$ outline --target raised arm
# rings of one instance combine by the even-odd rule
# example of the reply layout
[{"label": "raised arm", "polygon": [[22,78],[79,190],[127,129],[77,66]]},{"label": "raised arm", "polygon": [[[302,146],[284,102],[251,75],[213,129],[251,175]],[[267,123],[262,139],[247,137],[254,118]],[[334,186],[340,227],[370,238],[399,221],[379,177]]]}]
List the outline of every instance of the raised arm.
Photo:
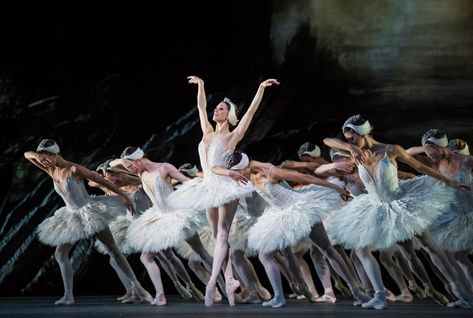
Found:
[{"label": "raised arm", "polygon": [[204,81],[200,78],[196,76],[187,76],[189,84],[198,84],[197,103],[201,127],[204,135],[208,134],[213,132],[213,128],[208,119],[207,108],[206,93],[205,95]]},{"label": "raised arm", "polygon": [[33,151],[28,151],[24,153],[25,158],[42,170],[49,174],[49,172],[45,165],[44,166],[41,162],[41,157],[40,159],[39,154]]},{"label": "raised arm", "polygon": [[414,155],[423,154],[426,152],[424,146],[414,146],[416,147],[411,147],[406,150],[407,153],[412,156]]},{"label": "raised arm", "polygon": [[82,166],[78,165],[74,165],[71,169],[73,173],[78,175],[99,185],[110,190],[115,193],[122,198],[127,208],[134,213],[135,209],[132,203],[129,199],[123,192],[119,190],[119,188],[112,183],[102,177],[96,172],[90,170]]},{"label": "raised arm", "polygon": [[414,157],[407,153],[405,149],[398,145],[393,145],[392,150],[399,161],[400,161],[409,165],[421,173],[432,177],[440,180],[451,186],[456,188],[460,188],[469,189],[470,187],[459,183],[455,180],[450,179],[441,174],[437,171],[423,164],[415,159]]},{"label": "raised arm", "polygon": [[268,79],[261,83],[248,109],[236,127],[232,132],[234,136],[235,142],[238,143],[242,139],[246,132],[260,104],[266,87],[274,85],[279,85],[279,82],[275,79]]}]

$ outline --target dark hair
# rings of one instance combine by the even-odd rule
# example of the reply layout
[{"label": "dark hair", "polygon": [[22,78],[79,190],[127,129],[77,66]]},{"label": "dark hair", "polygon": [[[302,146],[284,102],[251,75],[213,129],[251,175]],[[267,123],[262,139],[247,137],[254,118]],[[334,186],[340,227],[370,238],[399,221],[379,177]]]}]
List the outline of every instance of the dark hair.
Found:
[{"label": "dark hair", "polygon": [[316,145],[312,143],[308,142],[306,142],[300,146],[297,153],[299,158],[303,155],[304,152],[311,152],[315,150],[316,149]]},{"label": "dark hair", "polygon": [[354,115],[348,118],[343,125],[344,126],[343,130],[344,132],[349,130],[353,132],[354,133],[358,134],[356,131],[349,127],[345,127],[345,125],[350,124],[357,126],[362,125],[367,121],[362,115],[358,114],[356,115]]},{"label": "dark hair", "polygon": [[50,139],[42,139],[40,143],[39,143],[37,148],[37,152],[43,154],[52,154],[52,153],[41,148],[46,148],[57,144],[54,140]]},{"label": "dark hair", "polygon": [[120,157],[123,158],[126,156],[131,154],[135,152],[138,148],[139,147],[129,146],[125,148]]},{"label": "dark hair", "polygon": [[[231,107],[230,103],[229,103],[226,101],[222,101],[227,107],[228,111],[230,111]],[[239,110],[237,106],[235,105],[237,104],[234,104],[235,108],[235,112],[237,116],[239,114]]]},{"label": "dark hair", "polygon": [[[226,160],[226,164],[225,168],[229,169],[234,166],[241,162],[242,158],[242,152],[240,151],[234,151],[233,153],[228,156]],[[248,157],[250,160],[251,162],[251,159],[248,155]]]}]

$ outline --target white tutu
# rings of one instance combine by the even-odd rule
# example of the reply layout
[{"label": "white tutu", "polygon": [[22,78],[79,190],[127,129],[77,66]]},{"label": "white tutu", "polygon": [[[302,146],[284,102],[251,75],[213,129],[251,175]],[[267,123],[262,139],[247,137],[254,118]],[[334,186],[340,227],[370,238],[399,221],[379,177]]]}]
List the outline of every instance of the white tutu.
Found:
[{"label": "white tutu", "polygon": [[329,225],[329,232],[336,243],[341,243],[346,248],[371,246],[375,249],[387,249],[399,242],[412,238],[416,235],[422,234],[437,217],[448,209],[452,196],[453,189],[430,177],[424,176],[400,182],[397,188],[397,169],[387,178],[392,180],[388,185],[396,190],[389,193],[389,189],[382,188],[378,190],[373,190],[385,196],[390,196],[391,200],[380,200],[371,193],[356,196],[349,204],[339,210],[333,217]]},{"label": "white tutu", "polygon": [[174,208],[190,208],[199,210],[221,206],[232,201],[250,196],[255,189],[251,184],[238,183],[229,177],[216,175],[211,172],[208,172],[214,176],[205,178],[195,178],[185,182],[175,191],[168,196],[168,205]]},{"label": "white tutu", "polygon": [[299,241],[308,237],[314,225],[321,222],[340,201],[338,193],[332,189],[319,186],[310,186],[310,190],[306,189],[302,191],[297,192],[293,190],[286,185],[278,184],[272,184],[266,181],[264,182],[265,192],[259,192],[271,205],[250,229],[248,235],[249,247],[254,250],[265,254],[291,246],[295,245]]},{"label": "white tutu", "polygon": [[196,212],[192,210],[177,210],[170,212],[162,212],[158,207],[154,206],[147,210],[140,216],[131,222],[129,226],[126,238],[128,246],[134,251],[145,252],[151,252],[155,253],[178,245],[182,241],[192,237],[202,226]]},{"label": "white tutu", "polygon": [[126,209],[121,198],[114,196],[88,196],[86,204],[79,208],[74,208],[70,206],[63,207],[55,211],[54,215],[46,219],[38,225],[37,230],[39,240],[43,243],[48,245],[55,246],[62,244],[73,244],[79,240],[88,238],[92,236],[96,233],[106,229],[110,222],[118,215],[122,214]]}]

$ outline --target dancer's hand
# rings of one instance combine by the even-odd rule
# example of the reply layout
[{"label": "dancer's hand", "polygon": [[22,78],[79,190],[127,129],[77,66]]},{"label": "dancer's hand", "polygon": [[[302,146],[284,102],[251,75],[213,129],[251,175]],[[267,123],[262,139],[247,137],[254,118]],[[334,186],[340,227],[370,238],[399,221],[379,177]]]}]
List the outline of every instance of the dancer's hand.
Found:
[{"label": "dancer's hand", "polygon": [[191,84],[197,84],[199,85],[204,83],[202,79],[196,76],[188,76],[187,79],[188,79],[188,83]]},{"label": "dancer's hand", "polygon": [[42,165],[46,167],[50,167],[54,165],[53,161],[49,158],[45,156],[40,156],[38,159],[38,160]]},{"label": "dancer's hand", "polygon": [[335,163],[335,168],[337,172],[342,173],[352,173],[354,170],[356,165],[352,162],[341,161]]},{"label": "dancer's hand", "polygon": [[341,197],[343,201],[347,202],[351,197],[352,199],[352,197],[349,191],[348,190],[337,187],[336,191],[340,194],[340,198]]},{"label": "dancer's hand", "polygon": [[243,182],[241,183],[247,184],[249,180],[248,179],[248,178],[238,171],[232,170],[228,170],[228,176],[232,178],[234,180],[238,182]]},{"label": "dancer's hand", "polygon": [[281,83],[276,79],[268,79],[266,80],[260,84],[260,86],[265,88],[271,86],[275,84],[275,85],[279,85]]},{"label": "dancer's hand", "polygon": [[359,147],[354,145],[350,145],[349,147],[351,156],[356,160],[354,161],[364,164],[366,155],[364,153]]}]

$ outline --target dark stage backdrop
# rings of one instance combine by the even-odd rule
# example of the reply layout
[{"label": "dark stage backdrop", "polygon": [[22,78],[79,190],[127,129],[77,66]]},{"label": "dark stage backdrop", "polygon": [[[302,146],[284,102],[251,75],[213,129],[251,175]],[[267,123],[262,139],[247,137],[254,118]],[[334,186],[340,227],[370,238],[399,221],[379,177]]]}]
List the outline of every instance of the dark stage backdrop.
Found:
[{"label": "dark stage backdrop", "polygon": [[[144,5],[102,6],[84,4],[63,8],[23,7],[20,11],[5,7],[0,12],[0,145],[2,152],[0,167],[0,296],[61,294],[62,286],[52,248],[39,244],[35,235],[35,227],[63,203],[53,190],[51,180],[23,158],[23,151],[34,149],[42,137],[58,140],[65,158],[93,168],[106,159],[118,156],[127,145],[143,146],[152,160],[170,162],[177,166],[185,162],[198,163],[197,144],[201,137],[195,105],[197,87],[186,84],[186,75],[197,74],[206,81],[210,112],[225,95],[235,101],[243,112],[248,106],[260,82],[269,77],[279,78],[281,85],[267,90],[260,108],[240,148],[259,160],[277,163],[293,157],[300,143],[311,141],[320,145],[322,138],[339,134],[341,124],[350,114],[361,113],[372,122],[376,139],[409,147],[420,143],[420,137],[427,129],[435,127],[445,130],[450,138],[461,137],[473,143],[473,3],[467,0],[365,1],[322,0],[316,1],[264,1],[205,2],[198,1],[175,4],[159,4],[156,8]],[[76,294],[119,293],[121,288],[105,257],[94,251],[92,241],[83,241],[71,253],[76,271]],[[148,289],[153,289],[137,257],[132,255],[130,261]],[[166,289],[172,292],[172,286],[166,280]]]}]

